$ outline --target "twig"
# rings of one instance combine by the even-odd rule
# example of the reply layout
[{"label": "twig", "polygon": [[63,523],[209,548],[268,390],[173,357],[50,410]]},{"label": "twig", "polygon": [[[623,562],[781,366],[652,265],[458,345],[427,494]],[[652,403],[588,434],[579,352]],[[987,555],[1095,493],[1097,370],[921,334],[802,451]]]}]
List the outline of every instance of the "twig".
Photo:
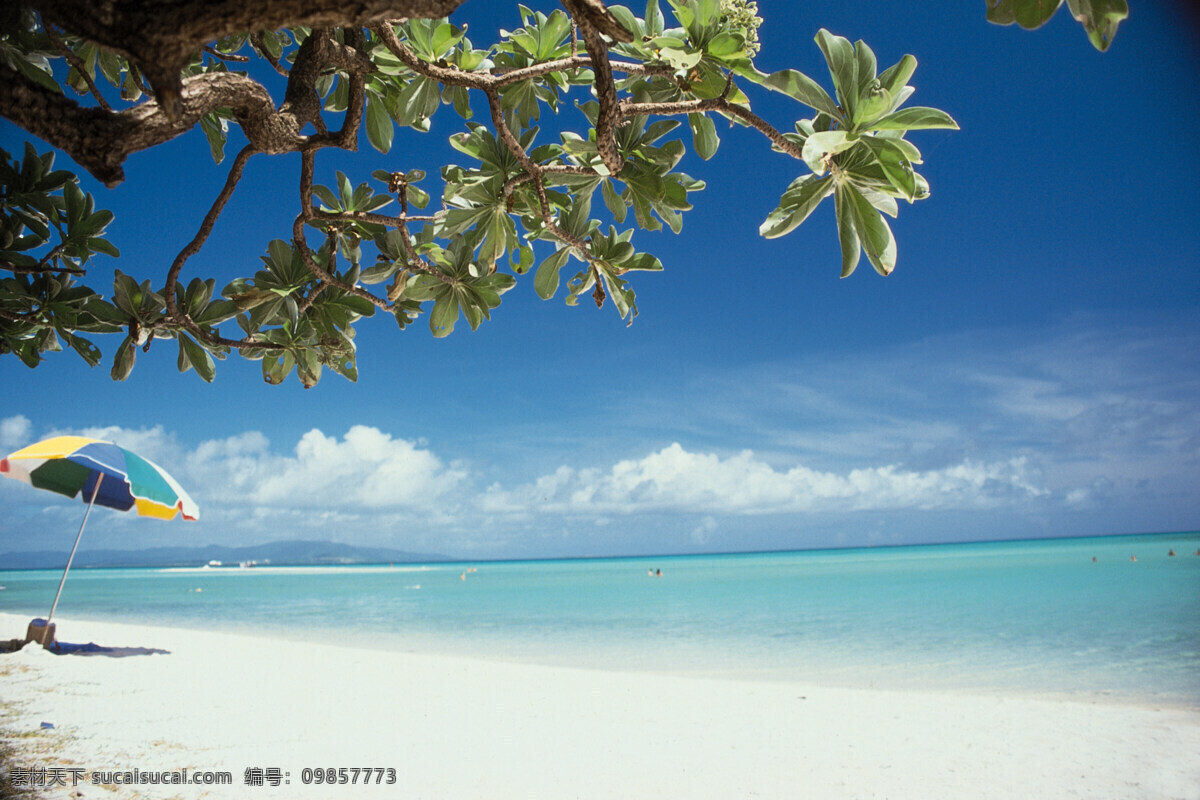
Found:
[{"label": "twig", "polygon": [[99,91],[91,76],[82,61],[77,54],[63,43],[50,25],[44,25],[44,30],[53,45],[76,70],[88,86],[100,107],[107,111],[114,111]]},{"label": "twig", "polygon": [[223,61],[242,62],[250,62],[249,57],[232,53],[223,53],[210,45],[206,45],[201,49],[205,52]]},{"label": "twig", "polygon": [[708,111],[716,111],[738,117],[763,134],[780,150],[798,159],[802,159],[802,149],[784,137],[782,133],[745,107],[732,103],[723,96],[715,98],[670,102],[648,103],[639,103],[625,100],[620,103],[621,116],[644,115],[656,114],[666,116]]},{"label": "twig", "polygon": [[285,77],[289,75],[289,71],[267,50],[261,33],[255,33],[250,36],[250,40],[257,50],[272,66],[277,72]]},{"label": "twig", "polygon": [[175,299],[177,282],[183,266],[188,259],[202,248],[241,178],[248,159],[259,152],[248,144],[236,155],[224,186],[205,217],[197,234],[177,255],[169,271],[163,292],[168,315],[198,338],[214,346],[225,346],[241,349],[271,347],[261,342],[228,339],[205,331],[189,316],[179,309]]},{"label": "twig", "polygon": [[316,262],[304,236],[304,226],[312,218],[312,190],[316,148],[309,147],[302,150],[301,157],[301,181],[300,186],[301,212],[293,221],[293,242],[305,265],[320,281],[367,300],[382,310],[390,310],[390,304],[385,300],[380,298],[356,285],[348,284],[338,279]]}]

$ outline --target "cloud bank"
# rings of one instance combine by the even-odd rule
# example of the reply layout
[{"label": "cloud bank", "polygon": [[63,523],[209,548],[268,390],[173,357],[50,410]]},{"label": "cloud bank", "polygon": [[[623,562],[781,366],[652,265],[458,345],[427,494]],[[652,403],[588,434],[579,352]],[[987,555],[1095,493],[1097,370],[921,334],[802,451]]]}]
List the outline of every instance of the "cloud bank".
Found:
[{"label": "cloud bank", "polygon": [[663,512],[749,515],[899,509],[980,509],[1050,494],[1035,484],[1023,458],[992,464],[965,462],[936,470],[912,471],[895,464],[855,469],[843,474],[811,469],[801,465],[777,470],[747,450],[725,458],[712,453],[692,453],[675,443],[640,459],[620,461],[607,470],[560,467],[557,471],[510,490],[497,484],[490,487],[481,499],[485,510],[495,513],[569,512],[580,513],[618,513]]}]

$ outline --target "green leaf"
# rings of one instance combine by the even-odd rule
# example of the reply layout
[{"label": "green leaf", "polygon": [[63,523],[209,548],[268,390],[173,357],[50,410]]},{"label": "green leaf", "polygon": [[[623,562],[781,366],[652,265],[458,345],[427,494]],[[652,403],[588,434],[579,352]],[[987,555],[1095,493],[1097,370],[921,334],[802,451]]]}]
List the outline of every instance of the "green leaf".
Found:
[{"label": "green leaf", "polygon": [[101,73],[108,82],[114,86],[120,86],[121,66],[122,59],[114,53],[105,49],[100,49],[98,52],[97,64]]},{"label": "green leaf", "polygon": [[833,35],[827,30],[823,28],[818,31],[815,40],[823,53],[834,81],[837,98],[844,112],[844,116],[849,119],[854,119],[859,90],[858,77],[858,61],[853,44],[843,37]]},{"label": "green leaf", "polygon": [[792,182],[781,198],[780,206],[760,225],[759,234],[767,238],[776,238],[787,234],[800,225],[825,198],[834,191],[834,179],[832,175],[821,177],[814,175],[806,175]]},{"label": "green leaf", "polygon": [[55,80],[52,74],[40,68],[29,60],[27,56],[14,48],[9,48],[5,54],[12,57],[12,65],[19,72],[27,78],[42,87],[58,94],[62,94],[62,88]]},{"label": "green leaf", "polygon": [[101,253],[116,258],[120,258],[120,253],[118,249],[107,240],[99,238],[88,238],[88,247],[94,252]]},{"label": "green leaf", "polygon": [[459,303],[454,291],[447,291],[436,300],[429,319],[430,330],[436,338],[442,338],[452,333],[459,316]]},{"label": "green leaf", "polygon": [[899,145],[898,141],[881,137],[864,137],[864,141],[874,156],[878,165],[891,185],[892,193],[902,196],[911,203],[915,200],[918,194],[917,177],[908,153]]},{"label": "green leaf", "polygon": [[1120,23],[1128,17],[1129,11],[1126,0],[1067,0],[1071,14],[1076,20],[1081,22],[1093,46],[1102,52],[1106,51],[1110,45]]},{"label": "green leaf", "polygon": [[430,195],[418,187],[411,185],[406,185],[406,198],[409,205],[418,209],[425,209],[430,200]]},{"label": "green leaf", "polygon": [[319,354],[315,349],[305,347],[297,350],[297,363],[296,368],[297,376],[305,388],[311,388],[319,382],[322,370],[322,365]]},{"label": "green leaf", "polygon": [[552,298],[556,294],[560,279],[559,272],[567,262],[570,248],[564,247],[557,250],[540,264],[535,275],[535,290],[539,297],[545,300]]},{"label": "green leaf", "polygon": [[122,343],[118,348],[114,357],[114,362],[110,374],[112,379],[116,381],[124,381],[132,371],[136,358],[136,350],[130,337],[126,336]]},{"label": "green leaf", "polygon": [[888,276],[894,269],[896,261],[896,244],[890,228],[880,212],[876,210],[864,196],[852,186],[847,184],[845,188],[849,203],[849,209],[853,215],[854,225],[863,249],[872,265],[880,275]]},{"label": "green leaf", "polygon": [[857,80],[856,93],[859,100],[866,94],[869,88],[876,79],[877,69],[877,61],[872,49],[859,39],[854,45],[854,50],[857,63]]},{"label": "green leaf", "polygon": [[401,125],[426,129],[420,123],[430,117],[437,109],[440,102],[440,90],[437,81],[423,76],[418,76],[411,81],[401,90],[398,103],[399,111],[396,121]]},{"label": "green leaf", "polygon": [[447,52],[458,44],[463,38],[465,30],[444,21],[436,26],[430,40],[432,54],[437,58],[443,58]]},{"label": "green leaf", "polygon": [[601,182],[602,194],[605,204],[610,212],[618,223],[623,223],[627,215],[628,207],[616,190],[612,179],[606,179]]},{"label": "green leaf", "polygon": [[512,249],[510,253],[510,266],[514,272],[520,275],[526,274],[533,264],[534,256],[532,248],[528,246],[520,246]]},{"label": "green leaf", "polygon": [[844,119],[841,110],[836,103],[820,85],[806,75],[796,70],[789,69],[769,74],[761,79],[761,84],[769,89],[786,94],[818,111],[824,112],[835,119]]},{"label": "green leaf", "polygon": [[922,107],[911,107],[893,113],[871,123],[868,127],[872,130],[907,130],[930,129],[959,129],[958,125],[948,114],[938,109]]},{"label": "green leaf", "polygon": [[227,139],[226,122],[219,117],[216,112],[211,112],[201,117],[200,126],[204,133],[209,144],[212,157],[215,163],[220,164],[224,158],[224,149]]},{"label": "green leaf", "polygon": [[661,41],[671,42],[672,46],[664,46],[659,52],[660,58],[676,70],[689,70],[697,65],[704,56],[703,51],[696,50],[692,51],[687,50],[685,43],[664,37]]},{"label": "green leaf", "polygon": [[858,137],[849,134],[844,130],[835,130],[815,133],[808,137],[802,150],[802,158],[812,171],[819,176],[827,170],[824,160],[827,155],[835,154],[846,151],[858,143]]},{"label": "green leaf", "polygon": [[987,17],[988,21],[1003,25],[1015,23],[1026,29],[1036,29],[1050,19],[1058,9],[1063,0],[988,0]]},{"label": "green leaf", "polygon": [[91,237],[101,234],[104,229],[113,220],[114,216],[112,212],[108,210],[100,210],[80,220],[72,229],[72,234],[76,236]]},{"label": "green leaf", "polygon": [[713,121],[707,114],[699,113],[690,113],[688,117],[693,136],[693,145],[698,155],[705,160],[711,159],[716,152],[720,141]]},{"label": "green leaf", "polygon": [[421,311],[419,303],[411,300],[402,299],[394,304],[393,311],[393,315],[400,329],[403,330],[417,318]]},{"label": "green leaf", "polygon": [[368,139],[372,146],[381,153],[388,153],[391,147],[394,131],[393,122],[382,100],[372,93],[366,93],[366,124]]},{"label": "green leaf", "polygon": [[200,313],[193,315],[193,320],[200,325],[216,325],[236,316],[239,311],[238,304],[231,300],[219,299],[208,304]]},{"label": "green leaf", "polygon": [[848,187],[843,184],[838,184],[835,190],[835,208],[838,232],[842,258],[842,264],[841,277],[845,278],[853,273],[859,261],[861,246],[854,225],[854,215],[848,195]]},{"label": "green leaf", "polygon": [[911,55],[906,54],[900,61],[880,74],[878,79],[882,88],[894,96],[899,90],[905,86],[915,71],[917,64],[917,59]]},{"label": "green leaf", "polygon": [[215,364],[207,351],[186,334],[180,333],[178,339],[180,352],[179,359],[179,371],[184,372],[189,368],[194,368],[199,376],[206,382],[211,383],[215,377]]},{"label": "green leaf", "polygon": [[262,370],[264,379],[268,384],[279,385],[291,371],[295,363],[295,358],[290,351],[270,351],[265,353],[262,362]]},{"label": "green leaf", "polygon": [[101,351],[89,340],[66,330],[62,328],[57,328],[56,332],[59,338],[66,341],[84,360],[90,368],[96,366],[102,358]]},{"label": "green leaf", "polygon": [[273,58],[278,59],[282,54],[282,48],[284,43],[280,38],[279,34],[273,31],[266,31],[262,34],[261,39],[264,48]]},{"label": "green leaf", "polygon": [[745,47],[745,41],[740,35],[736,35],[726,32],[722,32],[709,41],[705,48],[707,54],[719,58],[741,55]]}]

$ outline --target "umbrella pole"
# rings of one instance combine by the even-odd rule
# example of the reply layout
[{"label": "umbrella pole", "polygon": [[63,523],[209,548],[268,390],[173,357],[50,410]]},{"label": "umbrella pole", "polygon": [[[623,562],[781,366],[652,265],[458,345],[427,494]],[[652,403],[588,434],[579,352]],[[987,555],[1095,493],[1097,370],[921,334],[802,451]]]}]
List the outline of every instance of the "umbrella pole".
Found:
[{"label": "umbrella pole", "polygon": [[65,581],[81,538],[86,523],[96,499],[104,474],[103,472],[97,472],[97,479],[90,502],[86,511],[61,579],[52,607],[46,621],[46,625],[43,631],[43,646],[45,646],[45,639],[51,629],[51,622],[64,586]]}]

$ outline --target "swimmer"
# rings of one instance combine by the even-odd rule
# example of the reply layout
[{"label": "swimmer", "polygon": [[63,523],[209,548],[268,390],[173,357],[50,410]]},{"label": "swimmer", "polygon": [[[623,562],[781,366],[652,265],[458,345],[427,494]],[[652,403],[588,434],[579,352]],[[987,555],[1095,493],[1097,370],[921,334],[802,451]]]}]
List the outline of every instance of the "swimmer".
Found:
[{"label": "swimmer", "polygon": [[1130,561],[1132,562],[1136,562],[1138,560],[1137,559],[1136,555],[1131,555]]},{"label": "swimmer", "polygon": [[1168,557],[1172,557],[1176,556],[1176,554],[1174,550],[1170,549],[1168,553]]}]

